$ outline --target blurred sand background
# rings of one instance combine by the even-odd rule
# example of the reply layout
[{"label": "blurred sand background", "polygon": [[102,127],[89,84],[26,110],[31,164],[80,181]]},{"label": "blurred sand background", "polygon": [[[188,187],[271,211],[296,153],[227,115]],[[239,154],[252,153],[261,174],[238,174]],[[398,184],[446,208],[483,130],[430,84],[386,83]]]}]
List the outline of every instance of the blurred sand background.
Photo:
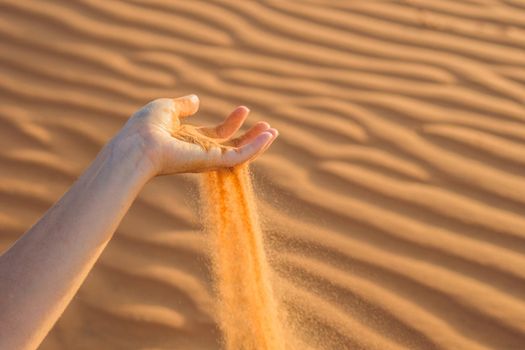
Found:
[{"label": "blurred sand background", "polygon": [[[103,144],[120,128],[132,112],[153,98],[198,93],[202,108],[193,123],[217,123],[236,105],[244,104],[252,108],[248,126],[263,118],[281,130],[281,137],[254,166],[261,215],[265,222],[278,289],[292,320],[300,318],[303,326],[294,332],[306,349],[525,349],[525,2],[520,0],[292,1],[167,1],[155,0],[97,1],[0,1],[0,249],[5,249],[44,213],[86,168]],[[43,350],[120,349],[218,349],[220,336],[215,319],[207,251],[198,210],[198,174],[154,179],[145,189],[68,309],[39,349]]]}]

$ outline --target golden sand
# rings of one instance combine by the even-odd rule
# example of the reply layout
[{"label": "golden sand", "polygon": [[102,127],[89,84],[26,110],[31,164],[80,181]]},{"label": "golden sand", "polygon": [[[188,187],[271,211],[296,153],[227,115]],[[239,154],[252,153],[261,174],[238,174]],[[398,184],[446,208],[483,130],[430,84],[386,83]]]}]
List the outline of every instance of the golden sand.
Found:
[{"label": "golden sand", "polygon": [[173,136],[183,141],[193,143],[198,145],[202,147],[203,149],[208,150],[213,146],[219,147],[224,150],[227,146],[219,143],[214,139],[202,134],[199,130],[199,127],[193,125],[187,124],[182,124],[176,128],[173,133]]},{"label": "golden sand", "polygon": [[224,334],[225,348],[231,350],[247,350],[266,349],[271,350],[284,349],[284,341],[280,333],[281,329],[275,300],[273,294],[263,243],[263,238],[257,216],[251,182],[247,164],[231,169],[225,169],[204,174],[204,179],[202,188],[208,229],[213,236],[214,267],[216,287],[219,295],[218,306],[220,325]]},{"label": "golden sand", "polygon": [[[149,100],[197,93],[203,102],[200,115],[187,121],[208,125],[217,124],[238,103],[253,109],[247,123],[264,120],[280,130],[279,140],[257,162],[257,206],[262,221],[270,223],[264,236],[271,241],[272,282],[281,308],[287,311],[286,332],[300,310],[307,317],[288,339],[298,340],[307,350],[352,348],[370,350],[522,349],[525,342],[525,20],[524,1],[454,0],[366,1],[317,0],[283,1],[209,1],[131,0],[125,1],[3,0],[0,5],[0,251],[10,246],[64,193],[135,110]],[[220,346],[209,262],[209,235],[203,234],[194,190],[201,174],[157,178],[145,187],[79,292],[39,350],[186,349],[217,350]]]}]

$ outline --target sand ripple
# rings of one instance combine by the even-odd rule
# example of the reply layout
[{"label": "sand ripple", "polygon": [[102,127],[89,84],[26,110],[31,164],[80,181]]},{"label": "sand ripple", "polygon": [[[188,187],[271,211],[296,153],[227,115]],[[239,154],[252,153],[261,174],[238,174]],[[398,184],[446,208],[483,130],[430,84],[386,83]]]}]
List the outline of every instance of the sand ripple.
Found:
[{"label": "sand ripple", "polygon": [[[251,122],[264,118],[281,130],[282,137],[255,166],[256,181],[279,290],[292,320],[300,319],[303,327],[292,331],[304,349],[522,349],[525,345],[525,7],[522,1],[443,0],[369,1],[140,1],[0,1],[0,246],[3,250],[19,236],[67,189],[132,111],[154,97],[199,93],[203,108],[196,122],[215,123],[238,103],[252,107]],[[144,190],[72,304],[42,345],[41,350],[78,349],[217,349],[219,340],[205,240],[198,217],[196,175],[158,178]]]}]

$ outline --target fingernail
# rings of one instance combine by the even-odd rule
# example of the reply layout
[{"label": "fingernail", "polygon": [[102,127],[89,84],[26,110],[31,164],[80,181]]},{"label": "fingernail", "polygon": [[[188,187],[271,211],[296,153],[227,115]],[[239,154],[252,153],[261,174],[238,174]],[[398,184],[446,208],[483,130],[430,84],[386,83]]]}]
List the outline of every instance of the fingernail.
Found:
[{"label": "fingernail", "polygon": [[199,103],[199,99],[197,95],[195,94],[190,94],[185,96],[182,98],[190,100],[191,102],[191,103],[195,104]]},{"label": "fingernail", "polygon": [[266,130],[266,131],[271,133],[274,138],[275,138],[280,135],[279,134],[279,133],[277,129],[273,128],[270,128]]},{"label": "fingernail", "polygon": [[274,138],[274,135],[270,132],[269,132],[266,131],[262,133],[265,137],[266,138],[269,140]]}]

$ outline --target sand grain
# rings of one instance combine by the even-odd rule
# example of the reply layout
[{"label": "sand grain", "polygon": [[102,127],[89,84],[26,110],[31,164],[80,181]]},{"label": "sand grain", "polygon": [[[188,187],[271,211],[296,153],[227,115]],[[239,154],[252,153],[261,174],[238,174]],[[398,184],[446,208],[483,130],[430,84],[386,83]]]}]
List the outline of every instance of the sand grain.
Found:
[{"label": "sand grain", "polygon": [[[525,80],[525,8],[521,1],[457,1],[453,0],[367,1],[281,0],[255,1],[190,1],[136,0],[116,1],[8,0],[0,2],[0,249],[8,247],[65,191],[134,110],[151,99],[198,93],[203,104],[192,124],[217,124],[236,105],[248,105],[252,111],[248,124],[263,119],[280,130],[279,140],[252,167],[265,240],[273,244],[271,267],[278,282],[277,292],[292,320],[301,319],[304,327],[293,331],[296,341],[313,349],[522,349],[525,343]],[[162,177],[148,184],[69,308],[41,346],[41,350],[124,349],[219,349],[221,336],[214,308],[211,263],[198,206],[198,176]]]}]

